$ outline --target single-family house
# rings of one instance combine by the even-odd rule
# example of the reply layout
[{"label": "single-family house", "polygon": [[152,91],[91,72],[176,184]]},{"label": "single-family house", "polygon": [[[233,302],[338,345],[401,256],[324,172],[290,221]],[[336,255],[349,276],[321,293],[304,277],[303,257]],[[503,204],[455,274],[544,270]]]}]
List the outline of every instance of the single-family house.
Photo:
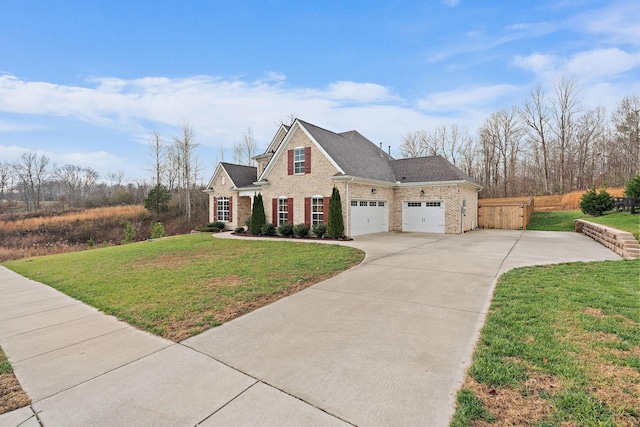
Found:
[{"label": "single-family house", "polygon": [[334,186],[340,190],[346,235],[352,237],[376,232],[399,231],[442,233],[459,233],[473,229],[477,226],[478,194],[482,187],[440,155],[417,158],[395,159],[355,130],[336,133],[297,119],[289,126],[281,125],[265,152],[255,157],[257,167],[245,166],[222,162],[216,168],[205,192],[209,194],[209,222],[224,221],[230,229],[243,225],[250,216],[254,195],[262,193],[267,221],[277,226],[285,223],[314,225],[328,220],[328,202]]}]

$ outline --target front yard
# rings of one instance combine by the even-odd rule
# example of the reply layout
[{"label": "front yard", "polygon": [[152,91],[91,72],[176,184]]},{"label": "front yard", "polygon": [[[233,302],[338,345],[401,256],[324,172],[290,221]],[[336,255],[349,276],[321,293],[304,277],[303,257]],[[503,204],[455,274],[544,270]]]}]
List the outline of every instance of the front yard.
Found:
[{"label": "front yard", "polygon": [[328,278],[361,262],[365,255],[362,251],[349,247],[327,244],[294,243],[287,241],[234,240],[212,238],[209,233],[179,236],[119,246],[5,262],[5,266],[25,276],[53,287],[71,296],[142,329],[175,341],[180,341]]}]

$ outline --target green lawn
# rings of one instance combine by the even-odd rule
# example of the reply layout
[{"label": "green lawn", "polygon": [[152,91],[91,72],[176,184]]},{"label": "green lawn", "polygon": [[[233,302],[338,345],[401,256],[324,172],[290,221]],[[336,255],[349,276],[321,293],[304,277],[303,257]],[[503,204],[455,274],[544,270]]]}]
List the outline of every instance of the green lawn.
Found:
[{"label": "green lawn", "polygon": [[340,272],[362,261],[365,253],[356,249],[338,245],[301,243],[286,241],[233,240],[212,238],[209,233],[166,238],[126,245],[6,262],[5,266],[31,279],[42,282],[120,319],[148,331],[176,341],[182,340]]},{"label": "green lawn", "polygon": [[520,268],[504,273],[496,287],[492,304],[463,387],[458,394],[458,406],[451,426],[469,426],[474,422],[493,420],[504,425],[561,426],[633,426],[640,425],[640,260],[566,264]]},{"label": "green lawn", "polygon": [[566,231],[575,231],[574,219],[580,219],[609,226],[615,228],[633,233],[636,239],[640,240],[640,214],[632,215],[626,212],[610,212],[604,215],[597,217],[586,215],[578,210],[573,210],[569,211],[541,212],[534,212],[527,228],[529,230]]}]

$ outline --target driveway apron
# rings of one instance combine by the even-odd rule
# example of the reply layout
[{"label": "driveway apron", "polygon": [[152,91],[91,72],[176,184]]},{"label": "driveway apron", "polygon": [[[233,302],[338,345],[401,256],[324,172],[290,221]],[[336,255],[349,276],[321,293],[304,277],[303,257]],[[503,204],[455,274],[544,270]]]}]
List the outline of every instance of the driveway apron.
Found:
[{"label": "driveway apron", "polygon": [[0,426],[19,425],[71,426],[92,425],[193,425],[216,426],[244,425],[391,426],[447,426],[454,409],[455,391],[460,388],[499,273],[518,266],[561,262],[621,259],[617,255],[580,234],[564,233],[480,230],[460,235],[442,235],[415,233],[385,233],[363,236],[347,244],[367,251],[363,264],[298,293],[177,344],[134,329],[52,289],[0,268],[0,344],[7,354],[22,385],[33,401],[32,406],[0,416]]}]

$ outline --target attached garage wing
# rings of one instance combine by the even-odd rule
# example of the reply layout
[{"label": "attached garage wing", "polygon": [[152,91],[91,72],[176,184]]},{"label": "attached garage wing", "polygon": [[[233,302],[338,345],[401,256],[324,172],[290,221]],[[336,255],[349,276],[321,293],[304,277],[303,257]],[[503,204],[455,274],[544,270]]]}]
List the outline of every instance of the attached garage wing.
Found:
[{"label": "attached garage wing", "polygon": [[386,232],[389,230],[388,225],[388,202],[376,200],[352,200],[350,208],[351,210],[351,236],[355,236],[380,232]]},{"label": "attached garage wing", "polygon": [[409,232],[418,232],[441,233],[445,233],[445,202],[440,199],[435,201],[404,201],[402,213],[402,231]]}]

